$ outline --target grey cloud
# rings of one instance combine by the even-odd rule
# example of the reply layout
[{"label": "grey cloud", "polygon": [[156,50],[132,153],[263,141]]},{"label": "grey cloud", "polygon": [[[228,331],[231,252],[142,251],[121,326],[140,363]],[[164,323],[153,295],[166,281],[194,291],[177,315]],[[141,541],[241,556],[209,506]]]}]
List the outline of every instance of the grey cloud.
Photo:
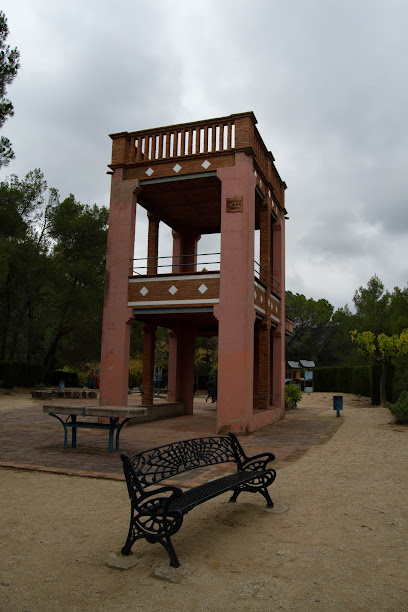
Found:
[{"label": "grey cloud", "polygon": [[[408,127],[405,116],[408,105],[408,81],[406,73],[408,10],[405,0],[385,0],[328,2],[324,0],[286,0],[282,2],[235,0],[208,0],[204,5],[187,0],[144,2],[138,0],[62,2],[20,0],[18,9],[12,0],[2,1],[9,22],[11,41],[22,51],[22,68],[9,93],[15,105],[15,115],[2,130],[13,142],[17,160],[0,174],[24,173],[40,165],[49,183],[83,201],[108,204],[109,180],[105,173],[110,157],[110,132],[134,130],[250,110],[256,112],[262,137],[275,156],[279,172],[288,185],[286,201],[290,219],[287,225],[287,272],[291,290],[313,296],[316,289],[339,306],[351,301],[355,289],[377,272],[387,286],[406,282],[405,246],[408,235],[407,179]],[[161,246],[166,255],[170,250],[170,238],[164,231]],[[140,216],[138,246],[143,239],[144,219]],[[305,267],[302,274],[294,273],[300,260]]]}]

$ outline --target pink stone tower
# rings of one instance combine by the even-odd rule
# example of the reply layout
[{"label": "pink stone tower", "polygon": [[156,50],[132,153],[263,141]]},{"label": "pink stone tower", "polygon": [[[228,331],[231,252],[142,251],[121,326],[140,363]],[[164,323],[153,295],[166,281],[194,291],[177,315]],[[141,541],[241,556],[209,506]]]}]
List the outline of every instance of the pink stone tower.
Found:
[{"label": "pink stone tower", "polygon": [[[101,363],[101,404],[127,406],[130,332],[132,322],[143,321],[144,341],[142,404],[147,405],[153,403],[153,380],[155,333],[158,325],[169,329],[168,402],[183,402],[186,414],[193,414],[195,337],[202,335],[219,335],[218,371],[217,432],[246,433],[273,423],[284,416],[285,334],[291,332],[292,322],[285,315],[285,184],[279,176],[271,152],[267,150],[256,127],[256,119],[252,111],[225,117],[134,132],[112,134],[112,174]],[[197,245],[203,234],[221,234],[219,270],[197,271]],[[148,236],[147,263],[142,273],[135,268],[133,260],[137,204],[148,213]],[[171,269],[163,273],[159,265],[158,246],[160,221],[172,228],[173,248]],[[254,257],[254,231],[260,230],[259,263]]]}]

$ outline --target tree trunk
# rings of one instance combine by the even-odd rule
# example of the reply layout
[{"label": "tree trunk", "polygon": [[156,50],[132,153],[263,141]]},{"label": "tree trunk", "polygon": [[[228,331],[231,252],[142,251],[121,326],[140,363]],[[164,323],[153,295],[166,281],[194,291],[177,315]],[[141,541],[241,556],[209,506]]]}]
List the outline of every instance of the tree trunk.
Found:
[{"label": "tree trunk", "polygon": [[55,367],[56,358],[56,354],[59,342],[70,330],[68,329],[64,329],[61,325],[53,337],[53,338],[45,356],[43,360],[43,364],[46,368],[45,375],[52,371]]},{"label": "tree trunk", "polygon": [[70,329],[66,326],[65,322],[68,310],[68,302],[66,302],[63,307],[63,309],[57,329],[46,353],[43,359],[43,363],[46,367],[46,374],[54,369],[56,358],[56,354],[59,342],[62,337],[69,333]]},{"label": "tree trunk", "polygon": [[6,355],[7,339],[9,331],[9,327],[11,316],[10,292],[9,290],[10,278],[10,274],[8,274],[5,284],[5,288],[4,292],[5,298],[5,308],[3,314],[3,324],[2,335],[0,345],[0,360],[4,361],[6,359]]},{"label": "tree trunk", "polygon": [[388,365],[387,361],[384,358],[381,362],[381,368],[380,389],[380,404],[383,405],[386,403],[386,379],[387,375]]}]

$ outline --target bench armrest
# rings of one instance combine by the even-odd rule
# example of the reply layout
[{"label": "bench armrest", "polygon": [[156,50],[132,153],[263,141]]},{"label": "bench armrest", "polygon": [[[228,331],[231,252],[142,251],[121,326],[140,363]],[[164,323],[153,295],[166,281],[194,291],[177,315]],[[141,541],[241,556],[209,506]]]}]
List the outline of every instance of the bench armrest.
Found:
[{"label": "bench armrest", "polygon": [[164,546],[163,541],[178,531],[183,521],[183,516],[181,510],[173,510],[169,509],[170,503],[183,495],[182,491],[179,487],[167,486],[149,492],[145,492],[131,501],[132,509],[132,517],[130,531],[135,530],[139,537],[144,537],[150,542],[161,542]]},{"label": "bench armrest", "polygon": [[267,452],[266,453],[262,453],[248,458],[239,465],[239,471],[247,470],[260,471],[265,471],[267,464],[275,459],[275,454]]},{"label": "bench armrest", "polygon": [[169,485],[148,492],[144,491],[142,495],[138,495],[136,499],[132,499],[132,503],[135,509],[136,510],[145,514],[157,515],[158,514],[163,515],[167,514],[168,508],[171,502],[183,495],[182,490],[178,487]]}]

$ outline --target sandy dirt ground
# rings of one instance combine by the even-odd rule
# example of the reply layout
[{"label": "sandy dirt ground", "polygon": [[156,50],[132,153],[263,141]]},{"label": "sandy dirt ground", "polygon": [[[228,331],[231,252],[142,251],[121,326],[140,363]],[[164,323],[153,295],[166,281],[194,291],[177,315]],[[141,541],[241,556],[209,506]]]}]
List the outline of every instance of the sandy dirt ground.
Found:
[{"label": "sandy dirt ground", "polygon": [[[173,539],[181,564],[179,569],[169,568],[167,555],[161,546],[138,542],[134,547],[135,566],[125,571],[107,566],[103,562],[110,552],[118,552],[126,537],[129,515],[129,502],[124,482],[6,469],[0,469],[1,494],[0,503],[0,608],[3,612],[78,611],[157,611],[161,610],[190,611],[257,612],[281,610],[336,612],[359,611],[408,612],[408,562],[407,539],[408,498],[408,428],[392,424],[391,414],[383,407],[371,407],[367,400],[345,395],[341,426],[330,439],[314,446],[297,460],[280,463],[276,480],[270,489],[276,508],[267,510],[262,497],[243,493],[236,504],[228,504],[228,495],[219,497],[198,507],[185,517],[183,528]],[[304,397],[299,410],[319,405],[332,411],[331,397],[315,393]]]}]

